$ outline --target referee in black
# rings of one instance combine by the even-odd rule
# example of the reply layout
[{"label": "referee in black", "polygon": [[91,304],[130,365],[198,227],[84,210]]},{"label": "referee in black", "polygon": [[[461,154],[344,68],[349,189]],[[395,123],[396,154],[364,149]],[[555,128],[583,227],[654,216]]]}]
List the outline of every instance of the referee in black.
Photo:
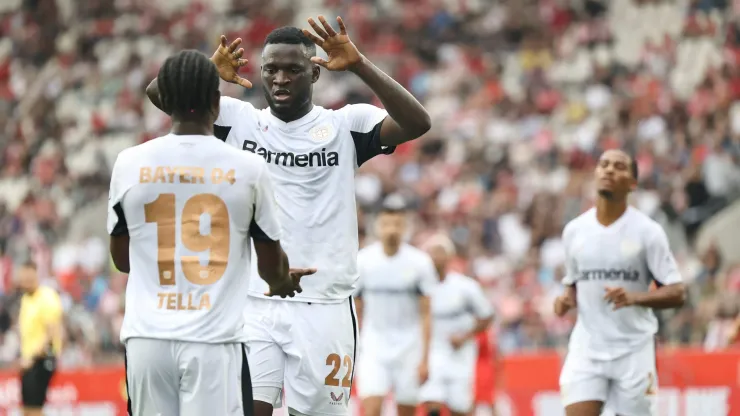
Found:
[{"label": "referee in black", "polygon": [[48,388],[56,369],[56,357],[60,355],[62,344],[62,320],[63,310],[59,294],[52,288],[40,285],[35,264],[29,262],[21,266],[17,273],[18,282],[22,295],[18,321],[21,345],[21,387],[23,411],[24,416],[41,416]]}]

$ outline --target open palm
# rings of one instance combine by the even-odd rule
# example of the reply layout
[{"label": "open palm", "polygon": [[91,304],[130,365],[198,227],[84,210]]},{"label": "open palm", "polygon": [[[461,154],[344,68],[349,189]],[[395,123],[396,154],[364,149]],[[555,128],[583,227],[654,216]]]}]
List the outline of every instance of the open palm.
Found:
[{"label": "open palm", "polygon": [[358,63],[362,60],[362,55],[349,37],[344,23],[340,16],[336,19],[339,26],[340,32],[336,32],[327,21],[324,16],[317,17],[321,23],[321,27],[313,18],[308,18],[308,23],[312,27],[316,34],[304,28],[303,33],[328,54],[328,61],[318,57],[313,57],[311,61],[331,71],[344,71],[349,69]]},{"label": "open palm", "polygon": [[222,35],[218,46],[211,59],[217,68],[219,75],[224,81],[240,85],[246,88],[252,88],[252,83],[248,80],[239,76],[238,73],[239,69],[248,63],[247,59],[243,59],[244,49],[242,48],[237,49],[242,42],[242,38],[236,38],[229,46],[226,36]]}]

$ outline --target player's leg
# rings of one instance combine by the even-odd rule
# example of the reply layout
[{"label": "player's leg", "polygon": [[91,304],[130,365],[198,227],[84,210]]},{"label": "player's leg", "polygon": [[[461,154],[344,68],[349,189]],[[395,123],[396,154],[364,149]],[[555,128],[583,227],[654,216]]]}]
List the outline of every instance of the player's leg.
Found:
[{"label": "player's leg", "polygon": [[363,412],[364,416],[380,416],[385,398],[390,392],[392,383],[391,380],[390,368],[386,363],[378,359],[371,349],[361,353],[356,364],[356,372],[358,380],[357,389],[357,393],[362,401]]},{"label": "player's leg", "polygon": [[173,342],[165,340],[161,340],[138,338],[131,338],[126,341],[125,365],[126,373],[126,383],[129,400],[129,411],[132,416],[142,416],[159,414],[166,415],[179,415],[179,376],[175,358]]},{"label": "player's leg", "polygon": [[291,341],[282,345],[287,356],[285,371],[285,385],[288,409],[291,415],[325,416],[330,415],[344,416],[348,414],[350,391],[353,379],[356,353],[357,323],[353,299],[348,299],[338,304],[324,304],[296,302],[283,302],[286,312],[292,319],[290,326]]},{"label": "player's leg", "polygon": [[447,407],[450,411],[451,416],[464,416],[471,415],[474,408],[475,399],[474,390],[474,379],[472,373],[470,378],[456,378],[449,381],[448,388],[448,393],[446,403]]},{"label": "player's leg", "polygon": [[253,406],[251,382],[244,344],[210,344],[178,342],[176,353],[180,378],[179,395],[180,416],[220,415],[229,416],[236,416],[253,415],[254,411]]},{"label": "player's leg", "polygon": [[607,406],[618,415],[631,416],[648,416],[657,415],[657,403],[658,381],[656,368],[655,344],[651,341],[634,352],[611,363],[609,371],[613,380]]},{"label": "player's leg", "polygon": [[599,416],[608,395],[609,381],[606,373],[605,363],[591,360],[587,356],[570,351],[567,356],[561,372],[560,381],[561,394],[566,416]]},{"label": "player's leg", "polygon": [[284,304],[289,302],[255,298],[250,298],[245,313],[245,329],[248,339],[247,344],[247,356],[251,378],[254,403],[254,416],[272,416],[274,408],[282,407],[282,396],[286,357],[280,344],[291,337],[283,323],[281,309]]},{"label": "player's leg", "polygon": [[393,374],[393,395],[396,402],[398,416],[415,416],[419,400],[419,384],[418,369],[420,364],[419,360],[421,356],[421,348],[417,351],[412,351],[403,362],[398,363]]}]

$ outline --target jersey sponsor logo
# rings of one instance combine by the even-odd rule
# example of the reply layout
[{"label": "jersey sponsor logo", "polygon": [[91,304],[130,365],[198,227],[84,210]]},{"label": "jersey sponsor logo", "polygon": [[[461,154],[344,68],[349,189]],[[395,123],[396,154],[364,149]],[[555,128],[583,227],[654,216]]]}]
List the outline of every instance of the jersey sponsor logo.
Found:
[{"label": "jersey sponsor logo", "polygon": [[292,167],[327,167],[338,166],[338,153],[333,151],[327,152],[324,147],[321,151],[306,153],[282,152],[269,150],[258,145],[256,141],[244,140],[242,149],[259,155],[264,158],[267,162],[277,165]]},{"label": "jersey sponsor logo", "polygon": [[640,279],[640,274],[638,270],[618,269],[593,269],[589,270],[581,270],[577,281],[618,281],[635,282]]}]

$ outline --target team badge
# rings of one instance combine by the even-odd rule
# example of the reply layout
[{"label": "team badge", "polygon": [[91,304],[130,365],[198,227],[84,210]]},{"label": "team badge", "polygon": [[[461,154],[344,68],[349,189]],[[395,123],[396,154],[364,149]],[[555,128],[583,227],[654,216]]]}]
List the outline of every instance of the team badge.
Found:
[{"label": "team badge", "polygon": [[321,125],[312,128],[309,132],[309,134],[312,140],[318,142],[322,142],[327,140],[331,138],[333,133],[332,125]]}]

